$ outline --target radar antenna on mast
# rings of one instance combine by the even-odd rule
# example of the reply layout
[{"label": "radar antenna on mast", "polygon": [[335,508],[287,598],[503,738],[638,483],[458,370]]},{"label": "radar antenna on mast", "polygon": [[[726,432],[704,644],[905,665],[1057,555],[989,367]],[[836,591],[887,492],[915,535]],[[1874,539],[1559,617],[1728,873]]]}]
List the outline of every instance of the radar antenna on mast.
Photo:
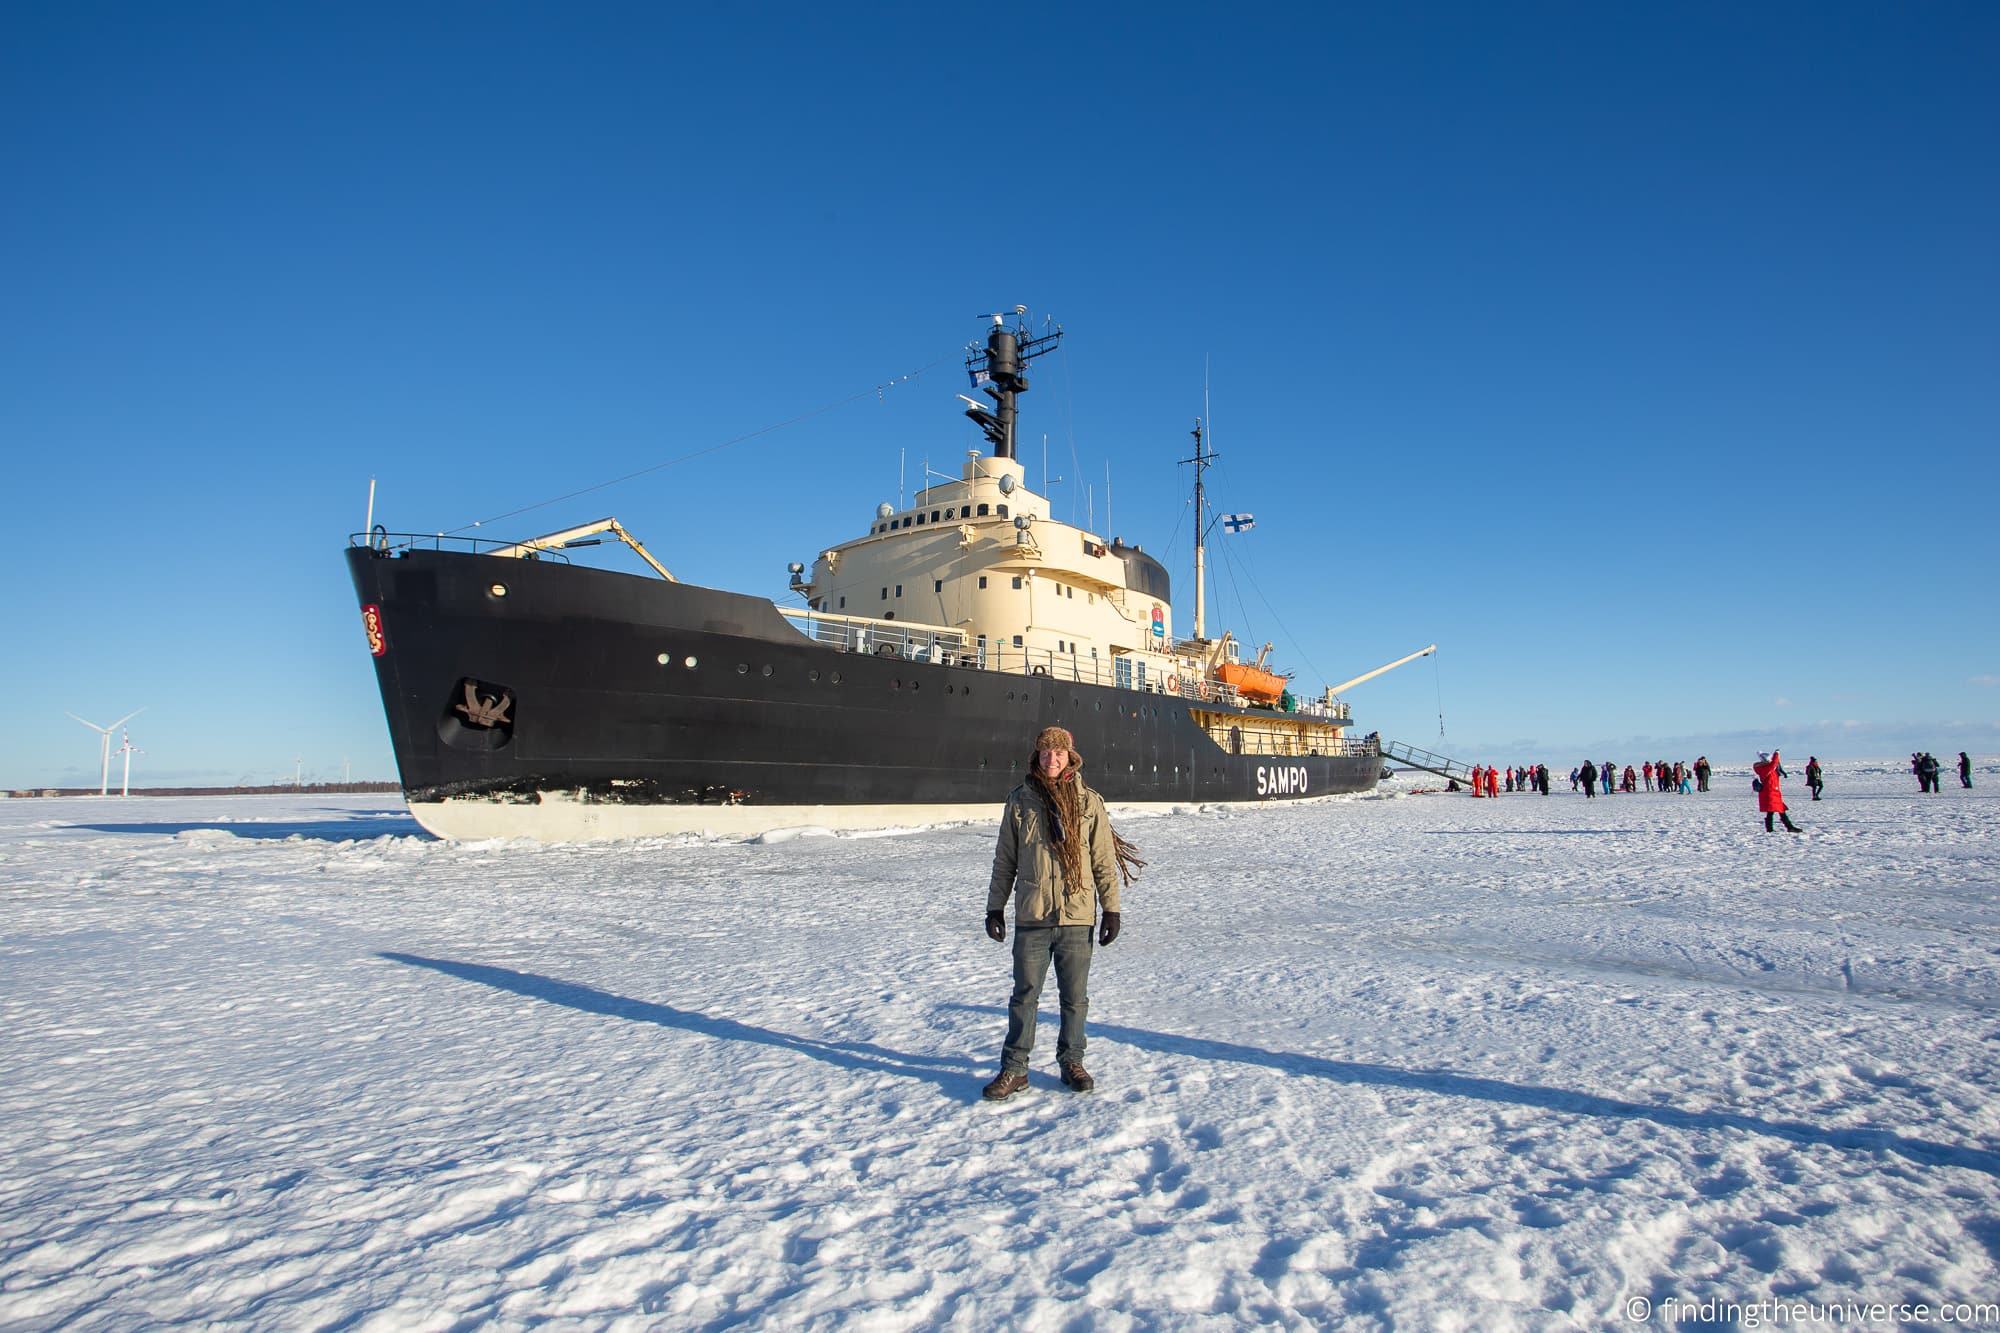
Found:
[{"label": "radar antenna on mast", "polygon": [[994,458],[1015,459],[1016,397],[1030,388],[1025,372],[1026,363],[1057,346],[1062,336],[1062,326],[1046,324],[1041,334],[1033,334],[1027,324],[1027,306],[1015,306],[1013,313],[1015,323],[1009,326],[1006,312],[987,315],[993,324],[983,348],[976,344],[969,345],[966,365],[971,384],[993,398],[996,406],[990,410],[974,400],[964,414],[980,426],[994,449]]}]

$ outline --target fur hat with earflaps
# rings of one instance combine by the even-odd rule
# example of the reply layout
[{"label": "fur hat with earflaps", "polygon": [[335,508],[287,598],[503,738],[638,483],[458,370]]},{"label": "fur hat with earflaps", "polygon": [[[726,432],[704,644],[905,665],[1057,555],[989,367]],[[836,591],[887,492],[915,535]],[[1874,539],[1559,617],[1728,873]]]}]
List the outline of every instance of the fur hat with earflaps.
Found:
[{"label": "fur hat with earflaps", "polygon": [[1043,729],[1035,739],[1033,751],[1029,757],[1030,769],[1034,768],[1039,753],[1046,750],[1057,750],[1066,752],[1070,758],[1064,773],[1073,773],[1082,767],[1083,757],[1076,751],[1072,733],[1066,729],[1058,726],[1050,726]]}]

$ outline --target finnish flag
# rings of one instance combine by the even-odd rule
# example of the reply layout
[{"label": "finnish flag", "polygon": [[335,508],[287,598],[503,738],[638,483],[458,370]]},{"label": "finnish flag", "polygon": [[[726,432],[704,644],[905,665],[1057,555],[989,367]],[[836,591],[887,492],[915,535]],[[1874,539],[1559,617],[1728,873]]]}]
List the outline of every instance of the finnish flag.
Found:
[{"label": "finnish flag", "polygon": [[1220,519],[1221,524],[1232,534],[1236,534],[1249,530],[1255,526],[1254,515],[1247,513],[1223,514]]}]

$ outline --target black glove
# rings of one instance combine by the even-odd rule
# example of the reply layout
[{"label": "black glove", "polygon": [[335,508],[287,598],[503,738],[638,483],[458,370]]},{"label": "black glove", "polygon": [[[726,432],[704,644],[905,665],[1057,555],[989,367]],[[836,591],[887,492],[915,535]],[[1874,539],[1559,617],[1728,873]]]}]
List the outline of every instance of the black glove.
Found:
[{"label": "black glove", "polygon": [[1006,926],[1003,911],[989,911],[986,915],[985,924],[986,932],[990,938],[997,942],[1004,942],[1006,937]]},{"label": "black glove", "polygon": [[1121,927],[1120,913],[1115,911],[1105,911],[1102,915],[1098,936],[1099,945],[1108,946],[1117,938]]}]

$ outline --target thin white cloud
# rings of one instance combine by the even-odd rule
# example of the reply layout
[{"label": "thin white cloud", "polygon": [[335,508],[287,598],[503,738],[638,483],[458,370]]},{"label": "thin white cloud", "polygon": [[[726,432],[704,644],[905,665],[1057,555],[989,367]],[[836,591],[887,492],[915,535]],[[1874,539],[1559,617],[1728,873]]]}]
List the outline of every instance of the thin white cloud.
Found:
[{"label": "thin white cloud", "polygon": [[1976,686],[1991,687],[2000,686],[2000,675],[1986,673],[1972,676],[1968,679],[1968,683]]}]

